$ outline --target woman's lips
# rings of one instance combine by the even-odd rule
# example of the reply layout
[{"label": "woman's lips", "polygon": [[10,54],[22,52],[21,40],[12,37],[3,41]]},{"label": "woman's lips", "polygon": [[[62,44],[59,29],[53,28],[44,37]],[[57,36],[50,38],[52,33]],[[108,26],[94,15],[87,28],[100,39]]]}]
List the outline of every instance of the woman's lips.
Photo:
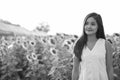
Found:
[{"label": "woman's lips", "polygon": [[92,30],[86,30],[89,31],[94,31]]}]

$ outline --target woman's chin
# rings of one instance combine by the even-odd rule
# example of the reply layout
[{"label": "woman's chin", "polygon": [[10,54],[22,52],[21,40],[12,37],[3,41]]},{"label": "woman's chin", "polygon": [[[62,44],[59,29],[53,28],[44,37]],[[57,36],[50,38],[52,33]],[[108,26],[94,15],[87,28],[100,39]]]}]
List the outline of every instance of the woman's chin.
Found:
[{"label": "woman's chin", "polygon": [[90,32],[85,33],[88,35],[94,35],[96,33]]}]

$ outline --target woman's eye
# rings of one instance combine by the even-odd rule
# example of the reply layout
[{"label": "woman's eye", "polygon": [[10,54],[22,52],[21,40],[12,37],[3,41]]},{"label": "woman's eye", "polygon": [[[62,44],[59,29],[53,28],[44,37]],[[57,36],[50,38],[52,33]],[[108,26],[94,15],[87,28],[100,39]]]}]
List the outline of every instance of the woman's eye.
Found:
[{"label": "woman's eye", "polygon": [[95,24],[96,23],[92,23],[90,24],[94,26]]},{"label": "woman's eye", "polygon": [[88,25],[88,22],[86,22],[85,25]]}]

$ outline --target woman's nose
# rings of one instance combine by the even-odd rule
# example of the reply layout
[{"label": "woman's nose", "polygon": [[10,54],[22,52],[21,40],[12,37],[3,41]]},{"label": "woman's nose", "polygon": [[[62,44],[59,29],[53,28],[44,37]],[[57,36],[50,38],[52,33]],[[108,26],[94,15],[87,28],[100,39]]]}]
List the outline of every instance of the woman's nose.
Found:
[{"label": "woman's nose", "polygon": [[87,28],[91,28],[91,25],[87,25]]}]

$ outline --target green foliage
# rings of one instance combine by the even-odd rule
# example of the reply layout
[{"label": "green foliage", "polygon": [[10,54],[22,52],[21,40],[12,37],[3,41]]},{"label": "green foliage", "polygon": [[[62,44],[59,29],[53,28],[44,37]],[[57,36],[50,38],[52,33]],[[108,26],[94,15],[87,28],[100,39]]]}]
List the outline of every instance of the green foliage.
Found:
[{"label": "green foliage", "polygon": [[[75,42],[78,38],[76,35],[56,34],[58,35],[52,36],[52,35],[37,37],[30,38],[26,37],[2,37],[0,41],[0,80],[71,80],[72,69],[73,65],[72,64],[73,58],[72,60],[73,54],[73,46]],[[120,57],[119,39],[116,38],[120,38],[120,37],[113,36],[109,36],[109,41],[111,40],[113,48],[114,46],[115,51],[113,55],[114,60],[113,63],[114,71],[116,78],[119,78],[120,74]]]}]

